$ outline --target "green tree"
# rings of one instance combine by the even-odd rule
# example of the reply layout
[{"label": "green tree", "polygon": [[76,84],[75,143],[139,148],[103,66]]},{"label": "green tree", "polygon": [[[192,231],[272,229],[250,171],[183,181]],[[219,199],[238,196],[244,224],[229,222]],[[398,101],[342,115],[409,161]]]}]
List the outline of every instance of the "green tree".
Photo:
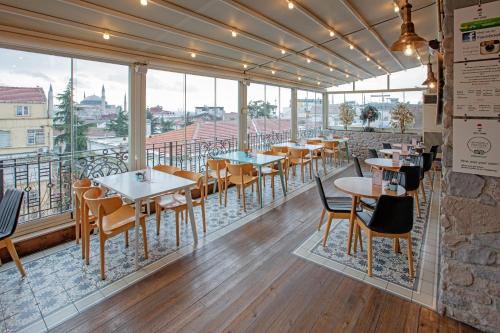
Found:
[{"label": "green tree", "polygon": [[166,120],[162,118],[161,119],[159,125],[160,132],[162,133],[174,130],[175,126],[175,124],[173,120]]},{"label": "green tree", "polygon": [[365,131],[373,131],[373,130],[370,125],[372,121],[373,122],[379,119],[380,115],[380,113],[375,106],[370,105],[366,105],[364,109],[362,111],[360,115],[360,119],[362,120],[363,124],[367,123],[367,127],[365,127]]},{"label": "green tree", "polygon": [[110,120],[106,125],[106,127],[108,131],[114,131],[115,135],[119,137],[127,137],[128,135],[128,114],[120,107],[118,111],[117,117],[113,120]]},{"label": "green tree", "polygon": [[[57,99],[59,103],[57,106],[57,110],[54,115],[53,122],[54,123],[53,127],[55,131],[59,133],[54,140],[54,144],[64,146],[64,152],[71,152],[72,140],[74,140],[74,147],[75,151],[82,151],[87,150],[87,131],[91,124],[86,124],[77,117],[77,109],[72,99],[72,87],[73,87],[71,79],[70,79],[63,93],[57,95]],[[74,111],[73,124],[73,129],[72,126],[72,115]]]},{"label": "green tree", "polygon": [[248,114],[250,118],[275,118],[276,116],[276,112],[277,106],[261,100],[257,100],[259,101],[251,101],[248,105]]}]

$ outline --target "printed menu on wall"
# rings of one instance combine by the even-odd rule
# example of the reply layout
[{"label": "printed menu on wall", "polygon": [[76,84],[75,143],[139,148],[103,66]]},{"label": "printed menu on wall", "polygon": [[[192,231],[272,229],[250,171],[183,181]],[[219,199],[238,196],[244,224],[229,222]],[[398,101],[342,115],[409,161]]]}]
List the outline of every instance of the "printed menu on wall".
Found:
[{"label": "printed menu on wall", "polygon": [[500,5],[499,1],[492,2],[454,10],[454,57],[456,62],[477,60],[482,59],[493,59],[498,58],[500,51]]},{"label": "printed menu on wall", "polygon": [[465,121],[464,119],[454,119],[453,124],[453,170],[457,172],[471,173],[481,175],[500,177],[500,139],[499,122],[495,119],[469,119]]}]

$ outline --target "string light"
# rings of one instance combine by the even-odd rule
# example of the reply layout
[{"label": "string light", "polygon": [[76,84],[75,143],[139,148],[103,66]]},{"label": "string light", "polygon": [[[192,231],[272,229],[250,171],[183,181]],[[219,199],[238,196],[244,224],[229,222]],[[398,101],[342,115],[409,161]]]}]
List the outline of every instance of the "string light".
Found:
[{"label": "string light", "polygon": [[355,47],[351,44],[349,44],[349,47],[352,51],[354,48]]},{"label": "string light", "polygon": [[333,70],[333,68],[331,67],[329,69],[331,73]]},{"label": "string light", "polygon": [[191,55],[192,58],[196,58],[196,53],[192,52]]},{"label": "string light", "polygon": [[301,77],[299,75],[298,80],[301,81]]},{"label": "string light", "polygon": [[247,64],[243,64],[243,66],[246,70],[248,67],[248,65]]},{"label": "string light", "polygon": [[102,39],[109,40],[110,38],[110,36],[108,32],[104,32],[102,36],[104,38]]},{"label": "string light", "polygon": [[235,31],[231,31],[232,38],[233,37],[237,37],[238,33]]},{"label": "string light", "polygon": [[272,75],[275,75],[276,71],[275,70],[271,70]]},{"label": "string light", "polygon": [[383,68],[379,65],[378,68],[380,70]]},{"label": "string light", "polygon": [[368,57],[366,57],[366,61],[369,62],[371,59]]},{"label": "string light", "polygon": [[317,84],[318,85],[322,84],[318,81]]},{"label": "string light", "polygon": [[398,13],[400,11],[399,6],[395,3],[393,3],[394,8],[394,12]]},{"label": "string light", "polygon": [[147,6],[148,4],[148,0],[140,0],[140,4],[143,6]]},{"label": "string light", "polygon": [[308,58],[306,59],[307,63],[311,63],[311,59]]},{"label": "string light", "polygon": [[287,52],[283,49],[281,49],[281,54],[285,55],[284,54]]},{"label": "string light", "polygon": [[334,37],[335,35],[335,33],[334,32],[330,30],[329,33],[330,37]]},{"label": "string light", "polygon": [[292,1],[288,1],[288,7],[291,11],[294,7],[294,5]]},{"label": "string light", "polygon": [[349,78],[349,74],[345,74],[345,77],[348,78]]}]

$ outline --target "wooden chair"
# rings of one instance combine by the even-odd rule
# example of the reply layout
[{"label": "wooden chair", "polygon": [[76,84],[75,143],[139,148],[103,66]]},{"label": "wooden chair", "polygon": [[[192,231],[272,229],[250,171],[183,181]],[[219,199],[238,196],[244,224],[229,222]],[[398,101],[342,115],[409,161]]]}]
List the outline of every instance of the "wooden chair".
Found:
[{"label": "wooden chair", "polygon": [[[323,149],[316,149],[310,152],[310,154],[311,159],[315,162],[316,171],[319,172],[318,163],[319,159],[323,161],[323,165],[324,167],[324,162]],[[312,139],[308,140],[307,139],[306,143],[312,145],[323,145],[322,141],[320,140],[310,140]]]},{"label": "wooden chair", "polygon": [[[366,232],[368,237],[368,276],[372,276],[372,241],[373,237],[385,237],[397,239],[404,238],[407,242],[407,253],[410,277],[414,278],[412,247],[411,231],[413,227],[413,198],[409,196],[396,197],[392,196],[382,195],[379,199],[372,216],[365,212],[356,212],[356,228],[360,228]],[[356,242],[354,248],[356,251]]]},{"label": "wooden chair", "polygon": [[[265,183],[266,176],[271,177],[272,197],[275,198],[275,176],[279,177],[279,171],[278,166],[276,163],[275,165],[262,167],[263,186],[266,186]],[[288,158],[288,153],[283,153],[277,152],[269,151],[264,154],[275,156],[281,156],[285,158],[280,162],[282,167],[283,174],[285,181],[285,190],[288,191],[288,167],[289,163]]]},{"label": "wooden chair", "polygon": [[226,170],[230,175],[226,178],[225,183],[225,206],[227,206],[227,191],[229,184],[235,184],[237,188],[238,194],[238,199],[240,198],[239,193],[239,188],[242,187],[243,203],[243,208],[246,213],[246,196],[245,191],[247,186],[253,186],[254,183],[257,184],[257,188],[258,198],[260,202],[260,189],[258,181],[258,176],[254,176],[254,168],[252,164],[248,163],[240,164],[236,164],[226,163]]},{"label": "wooden chair", "polygon": [[[174,193],[165,195],[155,198],[156,224],[156,232],[158,236],[160,231],[161,213],[164,210],[170,210],[175,213],[176,225],[176,243],[178,247],[180,244],[180,222],[179,215],[184,212],[186,212],[186,224],[188,220],[187,206],[185,194],[181,192]],[[173,174],[176,176],[192,180],[197,184],[190,190],[200,190],[200,197],[196,200],[192,200],[193,207],[200,206],[202,214],[203,232],[206,232],[205,205],[205,193],[204,195],[205,186],[202,174],[189,171],[180,170]]]},{"label": "wooden chair", "polygon": [[[95,216],[97,216],[97,223],[99,230],[100,254],[100,259],[101,279],[105,280],[105,241],[121,233],[125,233],[125,238],[126,246],[128,246],[128,231],[135,227],[135,210],[131,206],[123,204],[122,200],[119,196],[103,197],[105,190],[99,187],[95,187],[88,190],[83,194],[86,204]],[[142,228],[142,233],[144,245],[144,254],[146,259],[148,258],[147,237],[145,221],[146,215],[140,213],[140,224]]]},{"label": "wooden chair", "polygon": [[11,237],[14,233],[17,227],[20,211],[21,209],[24,192],[18,189],[8,189],[5,193],[0,205],[0,249],[5,247],[9,253],[23,278],[26,274],[26,273],[16,251],[15,247],[12,242]]},{"label": "wooden chair", "polygon": [[312,160],[310,156],[309,155],[309,150],[307,149],[297,149],[293,148],[289,150],[290,156],[289,161],[290,159],[290,163],[293,168],[293,173],[295,177],[296,173],[296,169],[295,169],[297,165],[300,165],[301,169],[301,179],[304,184],[304,174],[305,170],[304,170],[306,165],[309,164],[310,177],[312,180]]},{"label": "wooden chair", "polygon": [[[314,175],[315,179],[323,207],[320,219],[318,226],[318,232],[322,225],[325,215],[328,211],[328,218],[324,236],[323,239],[323,246],[326,246],[328,236],[330,231],[331,225],[333,219],[345,219],[349,220],[350,218],[352,206],[352,197],[326,197],[322,183],[320,178],[318,175]],[[358,229],[355,238],[355,244],[359,236],[359,232]],[[357,207],[357,211],[361,211],[361,208]],[[362,243],[361,246],[362,249]]]},{"label": "wooden chair", "polygon": [[219,196],[219,205],[223,204],[222,203],[222,193],[224,186],[225,182],[225,178],[226,178],[230,175],[226,173],[226,161],[222,160],[207,160],[206,164],[205,173],[205,191],[204,189],[205,198],[208,194],[208,182],[211,178],[215,180],[214,184],[214,194],[217,187],[215,185],[217,185]]},{"label": "wooden chair", "polygon": [[334,141],[326,141],[324,144],[324,150],[325,158],[330,158],[333,162],[336,167],[339,163],[339,159],[340,151],[338,146],[338,142]]},{"label": "wooden chair", "polygon": [[181,171],[182,169],[178,167],[167,165],[157,165],[153,167],[153,169],[159,171],[164,172],[169,174],[173,174],[178,171]]},{"label": "wooden chair", "polygon": [[89,235],[91,230],[97,227],[96,223],[97,217],[94,215],[89,215],[89,211],[86,206],[83,194],[92,187],[91,179],[82,179],[74,182],[72,186],[74,193],[74,204],[75,226],[75,234],[76,242],[78,245],[80,237],[82,240],[82,258],[86,258],[86,249],[88,246],[87,242],[88,242]]},{"label": "wooden chair", "polygon": [[288,147],[274,146],[272,146],[271,149],[272,152],[283,153],[288,153]]}]

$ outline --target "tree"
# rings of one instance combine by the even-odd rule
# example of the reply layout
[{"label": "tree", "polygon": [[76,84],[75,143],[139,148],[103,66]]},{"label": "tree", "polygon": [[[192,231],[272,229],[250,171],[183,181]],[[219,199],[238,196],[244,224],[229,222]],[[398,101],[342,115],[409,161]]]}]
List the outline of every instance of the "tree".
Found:
[{"label": "tree", "polygon": [[118,113],[116,119],[112,120],[109,121],[106,125],[106,129],[109,131],[114,131],[115,135],[118,137],[127,137],[128,135],[128,114],[120,107],[118,111]]},{"label": "tree", "polygon": [[344,129],[347,130],[347,127],[352,124],[355,116],[355,111],[352,105],[348,103],[342,103],[340,106],[339,116],[340,122],[344,125]]},{"label": "tree", "polygon": [[409,103],[397,103],[395,107],[390,112],[391,117],[390,124],[393,128],[400,128],[401,133],[404,134],[406,129],[410,126],[415,122],[415,116],[408,106]]},{"label": "tree", "polygon": [[[82,151],[87,150],[87,137],[86,135],[90,124],[86,124],[77,117],[77,109],[72,99],[72,87],[73,87],[71,79],[70,79],[63,93],[57,95],[56,99],[60,102],[57,106],[57,110],[54,115],[53,122],[54,123],[53,127],[55,131],[59,133],[54,140],[54,144],[64,146],[64,152],[71,152],[72,144],[72,140],[74,140],[74,147],[75,151]],[[73,123],[73,129],[72,126],[72,116],[74,112]]]},{"label": "tree", "polygon": [[361,121],[362,119],[363,125],[367,122],[367,127],[365,127],[365,131],[373,131],[373,128],[370,127],[371,122],[378,120],[380,115],[379,111],[373,106],[371,105],[367,105],[362,111],[360,117]]},{"label": "tree", "polygon": [[251,101],[248,105],[248,114],[250,118],[272,118],[276,117],[276,112],[277,106],[261,100],[257,100],[259,101]]},{"label": "tree", "polygon": [[161,119],[159,125],[160,132],[162,133],[170,131],[175,129],[175,124],[173,120],[166,120],[162,118]]}]

